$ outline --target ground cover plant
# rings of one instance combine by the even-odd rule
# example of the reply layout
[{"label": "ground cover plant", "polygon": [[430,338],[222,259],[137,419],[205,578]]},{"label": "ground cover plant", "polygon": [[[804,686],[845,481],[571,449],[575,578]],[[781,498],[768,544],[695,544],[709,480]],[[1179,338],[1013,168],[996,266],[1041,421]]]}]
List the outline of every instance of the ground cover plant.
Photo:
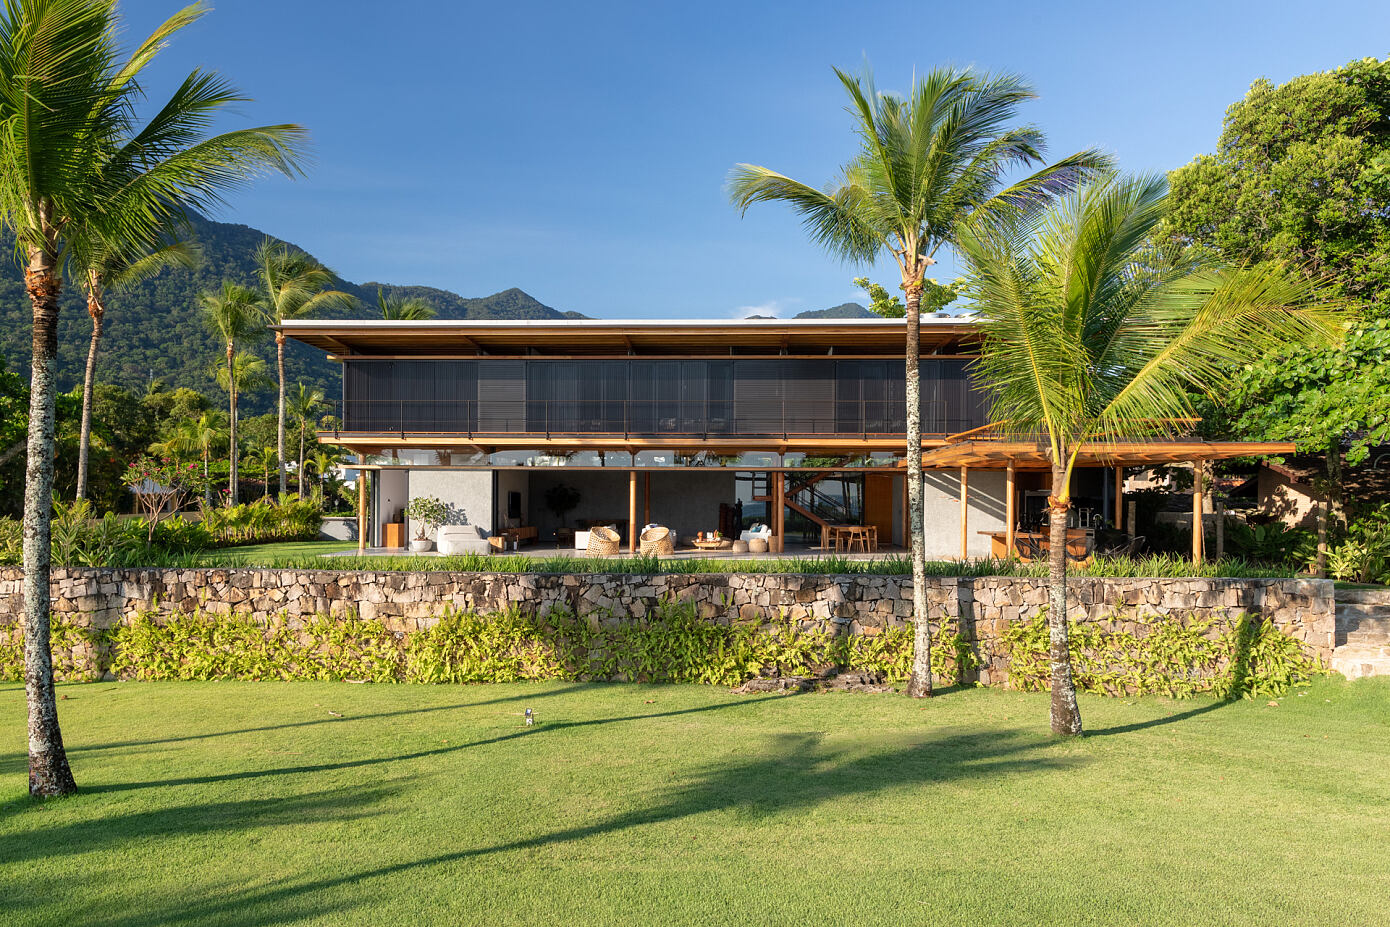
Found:
[{"label": "ground cover plant", "polygon": [[[59,686],[64,732],[83,791],[69,799],[38,804],[25,796],[24,759],[17,739],[0,752],[0,908],[8,925],[451,925],[564,923],[570,925],[740,924],[859,923],[867,917],[923,925],[1107,925],[1270,924],[1385,923],[1390,869],[1371,864],[1384,850],[1384,761],[1390,737],[1390,684],[1326,680],[1299,696],[1230,702],[1080,697],[1090,733],[1061,743],[1042,730],[1046,695],[994,690],[948,690],[932,701],[842,693],[744,696],[705,686],[544,683],[497,686],[356,686],[337,683],[105,683]],[[0,685],[0,715],[7,730],[21,730],[23,689]],[[1061,858],[1093,861],[1058,867]]]}]

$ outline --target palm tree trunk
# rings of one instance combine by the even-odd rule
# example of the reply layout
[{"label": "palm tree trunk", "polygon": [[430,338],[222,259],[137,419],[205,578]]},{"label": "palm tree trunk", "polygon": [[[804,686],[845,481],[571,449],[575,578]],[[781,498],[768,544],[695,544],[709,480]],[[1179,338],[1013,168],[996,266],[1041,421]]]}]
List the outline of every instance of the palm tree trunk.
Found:
[{"label": "palm tree trunk", "polygon": [[85,370],[83,392],[76,488],[76,499],[81,500],[86,498],[89,473],[88,469],[93,395],[97,356],[104,323],[104,308],[100,293],[93,288],[88,291],[88,310],[93,322],[93,326]]},{"label": "palm tree trunk", "polygon": [[210,449],[206,444],[203,449],[203,462],[205,493],[205,501],[208,505],[212,505],[212,493],[210,479],[210,472],[209,463]]},{"label": "palm tree trunk", "polygon": [[229,506],[238,505],[237,405],[237,396],[234,365],[234,343],[230,340],[227,345],[227,356],[229,403]]},{"label": "palm tree trunk", "polygon": [[304,424],[301,421],[299,432],[299,447],[298,464],[296,476],[297,481],[298,491],[302,498],[304,494],[304,470],[306,437]]},{"label": "palm tree trunk", "polygon": [[1052,733],[1063,736],[1074,736],[1082,733],[1082,723],[1076,696],[1069,651],[1069,626],[1067,618],[1067,518],[1070,507],[1070,498],[1065,463],[1054,462],[1052,470],[1052,488],[1049,499],[1049,601],[1048,612],[1051,677],[1051,696],[1050,717]]},{"label": "palm tree trunk", "polygon": [[905,287],[906,346],[905,361],[906,372],[905,391],[907,444],[906,451],[912,581],[914,640],[913,662],[907,692],[910,697],[930,697],[933,692],[931,665],[932,637],[926,595],[926,563],[923,528],[924,524],[921,448],[920,381],[919,371],[920,341],[920,305],[922,286],[919,274],[917,281],[907,281]]},{"label": "palm tree trunk", "polygon": [[25,679],[28,718],[29,794],[40,797],[66,795],[77,789],[65,752],[57,714],[50,642],[50,592],[52,493],[54,476],[57,328],[61,282],[56,263],[56,249],[32,249],[25,279],[33,310],[31,394],[23,531],[23,572]]},{"label": "palm tree trunk", "polygon": [[285,334],[278,330],[276,334],[278,379],[279,385],[277,423],[277,461],[279,494],[284,495],[287,491],[287,477],[285,465],[286,413],[286,384],[284,354],[285,350]]}]

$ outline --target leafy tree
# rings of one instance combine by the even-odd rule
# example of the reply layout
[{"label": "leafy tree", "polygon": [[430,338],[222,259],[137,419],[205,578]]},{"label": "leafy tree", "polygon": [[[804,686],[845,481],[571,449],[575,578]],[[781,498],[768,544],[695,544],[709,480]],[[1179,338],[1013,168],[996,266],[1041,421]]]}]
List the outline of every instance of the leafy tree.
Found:
[{"label": "leafy tree", "polygon": [[398,293],[386,295],[379,286],[377,292],[377,308],[381,319],[395,321],[419,321],[433,319],[437,313],[424,298]]},{"label": "leafy tree", "polygon": [[1327,72],[1298,77],[1282,85],[1257,80],[1244,99],[1230,106],[1215,154],[1201,156],[1171,174],[1172,193],[1163,232],[1167,238],[1211,251],[1231,262],[1283,261],[1359,304],[1363,317],[1337,345],[1297,345],[1251,362],[1234,385],[1230,403],[1205,417],[1208,433],[1297,442],[1307,452],[1327,452],[1331,489],[1337,497],[1343,448],[1350,464],[1363,460],[1370,446],[1390,440],[1390,325],[1390,65],[1390,60],[1367,58]]},{"label": "leafy tree", "polygon": [[[247,288],[226,281],[219,292],[202,294],[200,301],[207,326],[225,341],[225,363],[214,374],[218,384],[228,391],[229,409],[229,505],[238,505],[238,398],[242,388],[248,385],[246,376],[252,366],[254,356],[237,350],[237,343],[256,339],[264,334],[264,305],[257,293]],[[262,359],[258,371],[263,375],[265,365]]]},{"label": "leafy tree", "polygon": [[121,61],[115,0],[6,0],[0,15],[0,214],[23,258],[33,326],[23,552],[25,617],[26,688],[29,705],[30,792],[42,797],[75,791],[57,720],[49,642],[50,545],[55,435],[57,333],[67,230],[93,228],[99,215],[102,239],[109,242],[147,241],[187,210],[215,202],[221,192],[268,163],[284,171],[293,171],[293,150],[302,133],[296,127],[273,127],[238,142],[201,138],[212,113],[187,104],[184,91],[191,86],[221,85],[216,77],[195,72],[146,125],[134,123],[140,75],[173,34],[200,16],[205,8],[196,4],[176,14]]},{"label": "leafy tree", "polygon": [[[276,327],[286,320],[308,316],[326,309],[350,308],[356,305],[356,299],[348,293],[328,288],[336,279],[332,271],[307,254],[266,238],[256,252],[257,273],[268,321]],[[279,493],[286,493],[285,448],[286,412],[285,333],[277,328],[275,335],[278,387],[277,418],[277,460]]]},{"label": "leafy tree", "polygon": [[[869,310],[884,318],[904,318],[907,312],[899,298],[880,284],[871,281],[866,276],[853,279],[854,284],[864,290],[870,301]],[[940,311],[958,297],[959,282],[941,286],[935,279],[928,278],[923,281],[921,304],[918,310],[922,313],[931,313]]]},{"label": "leafy tree", "polygon": [[783,202],[799,213],[812,240],[841,259],[865,265],[886,252],[900,269],[906,324],[906,386],[908,487],[911,529],[915,646],[909,693],[918,696],[931,694],[929,614],[927,610],[919,395],[920,317],[926,274],[942,245],[953,245],[966,224],[985,225],[1034,210],[1055,193],[1070,190],[1095,168],[1108,166],[1108,159],[1096,151],[1080,152],[1000,189],[1004,173],[1042,162],[1043,133],[1034,126],[1008,127],[1022,102],[1035,96],[1030,86],[1014,75],[986,75],[969,69],[937,68],[917,80],[907,98],[877,91],[869,74],[859,79],[835,70],[848,95],[860,148],[842,170],[838,184],[828,191],[795,180],[764,167],[746,164],[736,166],[729,183],[733,203],[743,210],[758,202]]},{"label": "leafy tree", "polygon": [[983,339],[975,377],[992,396],[996,417],[1005,433],[1041,440],[1052,468],[1049,507],[1049,615],[1051,662],[1051,728],[1057,735],[1078,735],[1082,728],[1069,659],[1066,590],[1066,537],[1072,475],[1079,454],[1089,445],[1172,433],[1194,414],[1192,392],[1215,398],[1227,391],[1241,365],[1292,343],[1331,343],[1339,332],[1339,319],[1313,283],[1270,262],[1243,269],[1203,266],[1190,251],[1145,246],[1163,215],[1166,185],[1160,177],[1095,181],[1052,206],[1039,220],[1004,232],[976,231],[961,240]]}]

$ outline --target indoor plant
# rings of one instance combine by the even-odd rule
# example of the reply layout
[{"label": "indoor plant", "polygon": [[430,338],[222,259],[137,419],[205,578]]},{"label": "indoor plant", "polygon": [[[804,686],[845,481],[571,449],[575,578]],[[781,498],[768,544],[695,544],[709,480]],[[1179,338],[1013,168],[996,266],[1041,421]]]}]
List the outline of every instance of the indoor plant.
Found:
[{"label": "indoor plant", "polygon": [[406,516],[417,525],[417,534],[410,544],[410,549],[415,552],[429,551],[433,547],[433,543],[428,537],[429,532],[437,530],[444,522],[447,516],[447,507],[440,499],[430,496],[420,496],[411,499],[405,510]]}]

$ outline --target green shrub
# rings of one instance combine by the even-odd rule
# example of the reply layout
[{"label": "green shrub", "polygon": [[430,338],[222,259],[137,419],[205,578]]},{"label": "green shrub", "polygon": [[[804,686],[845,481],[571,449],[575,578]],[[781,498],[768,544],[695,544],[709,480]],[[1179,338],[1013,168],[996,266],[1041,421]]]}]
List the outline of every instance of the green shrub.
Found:
[{"label": "green shrub", "polygon": [[[1176,617],[1153,617],[1145,635],[1107,629],[1090,620],[1070,625],[1070,651],[1073,673],[1078,690],[1107,695],[1161,694],[1180,699],[1205,692],[1226,698],[1278,695],[1325,672],[1319,661],[1306,653],[1298,641],[1257,616],[1241,615],[1229,629],[1218,631],[1222,618],[1184,620]],[[1049,635],[1045,608],[1029,621],[1011,622],[1001,639],[1009,661],[1009,686],[1026,691],[1047,690],[1050,682]]]},{"label": "green shrub", "polygon": [[215,546],[226,546],[317,539],[323,518],[323,508],[317,501],[300,498],[290,493],[274,503],[264,499],[235,506],[221,507],[202,505],[200,521]]}]

